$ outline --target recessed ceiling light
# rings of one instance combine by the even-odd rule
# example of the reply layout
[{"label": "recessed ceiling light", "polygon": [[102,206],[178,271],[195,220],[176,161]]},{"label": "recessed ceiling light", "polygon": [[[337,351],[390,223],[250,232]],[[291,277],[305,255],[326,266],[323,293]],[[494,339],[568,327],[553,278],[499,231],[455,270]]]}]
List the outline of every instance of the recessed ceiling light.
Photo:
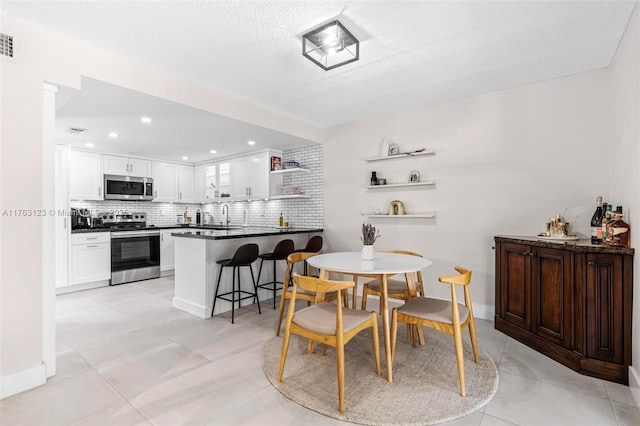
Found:
[{"label": "recessed ceiling light", "polygon": [[85,143],[85,146],[91,148],[95,147],[94,146],[94,144],[89,142]]},{"label": "recessed ceiling light", "polygon": [[218,151],[213,149],[209,151],[211,154],[216,154],[217,152]]},{"label": "recessed ceiling light", "polygon": [[256,143],[255,141],[251,140],[249,140],[248,143],[250,145],[255,145]]},{"label": "recessed ceiling light", "polygon": [[120,135],[116,132],[110,132],[108,135],[109,137],[114,138],[118,138],[119,136]]},{"label": "recessed ceiling light", "polygon": [[140,122],[141,120],[141,124],[142,123],[148,124],[152,122],[152,119],[149,117],[141,117]]},{"label": "recessed ceiling light", "polygon": [[188,157],[187,156],[183,156],[182,159],[183,160],[188,160]]}]

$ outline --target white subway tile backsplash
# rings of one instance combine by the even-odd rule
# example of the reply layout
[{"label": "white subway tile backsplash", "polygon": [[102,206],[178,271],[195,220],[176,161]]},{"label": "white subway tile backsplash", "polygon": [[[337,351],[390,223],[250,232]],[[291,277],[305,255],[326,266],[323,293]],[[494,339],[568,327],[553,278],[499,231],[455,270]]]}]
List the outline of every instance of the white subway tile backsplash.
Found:
[{"label": "white subway tile backsplash", "polygon": [[[246,210],[248,224],[258,226],[277,226],[279,222],[279,216],[281,211],[291,227],[302,228],[323,228],[324,216],[324,197],[323,186],[324,174],[322,146],[314,146],[283,151],[283,161],[292,160],[298,161],[301,167],[309,169],[310,173],[288,173],[283,175],[283,186],[299,186],[302,193],[311,197],[263,201],[235,202],[229,202],[229,217],[232,224],[242,224]],[[160,226],[177,224],[177,215],[182,215],[186,208],[187,214],[195,224],[196,214],[197,209],[211,214],[215,223],[225,222],[226,218],[222,214],[223,203],[199,204],[185,204],[142,202],[112,201],[71,201],[72,207],[87,208],[93,213],[106,210],[111,210],[133,212],[141,211],[147,213],[147,223]]]}]

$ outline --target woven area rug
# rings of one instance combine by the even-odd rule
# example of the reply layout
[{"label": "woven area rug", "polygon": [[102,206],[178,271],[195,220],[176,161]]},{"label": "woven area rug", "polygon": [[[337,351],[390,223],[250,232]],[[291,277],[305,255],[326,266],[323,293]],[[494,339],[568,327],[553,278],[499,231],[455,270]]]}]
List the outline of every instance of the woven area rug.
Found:
[{"label": "woven area rug", "polygon": [[286,397],[302,406],[327,416],[341,420],[366,425],[429,425],[456,419],[472,413],[487,404],[497,392],[499,380],[495,363],[485,351],[479,348],[479,364],[474,363],[470,344],[464,343],[466,398],[459,395],[459,382],[452,336],[424,327],[426,345],[413,348],[407,338],[405,327],[398,329],[398,339],[393,371],[394,381],[390,384],[386,379],[383,339],[380,339],[380,348],[382,376],[376,375],[370,334],[369,330],[359,333],[345,348],[345,413],[339,414],[338,407],[337,380],[334,348],[329,348],[326,356],[322,356],[320,345],[316,345],[314,353],[310,355],[306,354],[307,340],[292,334],[282,382],[276,382],[282,342],[282,337],[273,337],[266,343],[263,354],[263,369],[270,383]]}]

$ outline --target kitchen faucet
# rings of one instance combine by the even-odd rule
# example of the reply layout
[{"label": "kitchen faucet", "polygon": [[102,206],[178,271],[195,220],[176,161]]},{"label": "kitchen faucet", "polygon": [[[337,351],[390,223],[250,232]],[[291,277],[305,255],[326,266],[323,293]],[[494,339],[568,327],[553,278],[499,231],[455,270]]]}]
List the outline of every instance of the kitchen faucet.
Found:
[{"label": "kitchen faucet", "polygon": [[222,211],[222,213],[224,216],[226,211],[226,225],[228,226],[230,221],[229,216],[229,208],[228,204],[223,204]]}]

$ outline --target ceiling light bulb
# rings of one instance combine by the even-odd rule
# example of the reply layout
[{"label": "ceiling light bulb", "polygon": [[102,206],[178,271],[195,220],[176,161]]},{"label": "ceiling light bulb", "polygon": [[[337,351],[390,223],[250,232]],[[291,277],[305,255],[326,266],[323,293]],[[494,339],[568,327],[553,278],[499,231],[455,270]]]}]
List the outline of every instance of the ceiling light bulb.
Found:
[{"label": "ceiling light bulb", "polygon": [[336,52],[336,48],[334,47],[332,47],[328,49],[328,54],[335,54]]},{"label": "ceiling light bulb", "polygon": [[248,143],[250,145],[255,145],[256,143],[255,141],[251,140],[249,140]]},{"label": "ceiling light bulb", "polygon": [[183,160],[188,160],[188,157],[187,156],[183,156],[182,159]]},{"label": "ceiling light bulb", "polygon": [[141,124],[142,123],[148,124],[152,122],[152,119],[149,117],[141,117],[140,122],[141,120]]},{"label": "ceiling light bulb", "polygon": [[217,152],[217,151],[213,149],[209,151],[211,154],[216,154]]},{"label": "ceiling light bulb", "polygon": [[85,143],[85,146],[91,148],[95,147],[94,146],[94,144],[89,142]]},{"label": "ceiling light bulb", "polygon": [[114,138],[118,138],[119,136],[120,135],[116,132],[110,132],[108,135],[109,137]]}]

